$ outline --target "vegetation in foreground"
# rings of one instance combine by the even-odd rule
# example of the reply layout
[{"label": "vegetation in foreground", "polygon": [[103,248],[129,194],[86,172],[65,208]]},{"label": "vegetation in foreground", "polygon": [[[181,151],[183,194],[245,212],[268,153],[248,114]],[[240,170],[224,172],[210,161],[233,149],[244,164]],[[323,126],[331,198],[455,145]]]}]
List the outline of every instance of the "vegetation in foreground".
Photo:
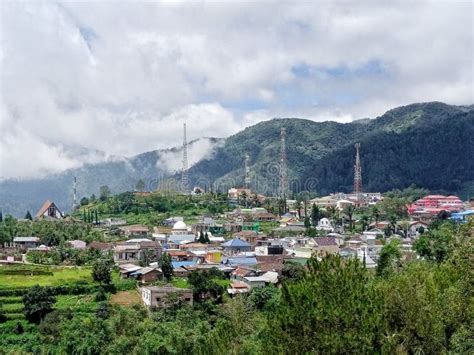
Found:
[{"label": "vegetation in foreground", "polygon": [[191,307],[182,304],[177,300],[172,300],[168,309],[148,312],[139,305],[125,306],[116,301],[109,302],[110,295],[56,296],[53,306],[46,297],[46,311],[38,325],[22,320],[9,320],[0,325],[0,347],[7,353],[33,352],[38,353],[112,354],[119,353],[143,354],[172,353],[220,354],[301,353],[470,353],[474,350],[473,328],[474,310],[473,287],[473,252],[474,222],[461,226],[446,222],[439,224],[423,237],[434,237],[429,244],[421,240],[415,247],[420,254],[425,253],[424,259],[403,263],[392,244],[385,248],[386,260],[375,274],[368,272],[358,260],[344,260],[336,256],[327,256],[321,260],[311,259],[306,269],[286,268],[282,288],[269,287],[254,290],[247,296],[230,299],[225,296],[225,288],[219,285],[220,276],[213,272],[201,275],[193,274],[188,281],[195,293],[195,305]]}]

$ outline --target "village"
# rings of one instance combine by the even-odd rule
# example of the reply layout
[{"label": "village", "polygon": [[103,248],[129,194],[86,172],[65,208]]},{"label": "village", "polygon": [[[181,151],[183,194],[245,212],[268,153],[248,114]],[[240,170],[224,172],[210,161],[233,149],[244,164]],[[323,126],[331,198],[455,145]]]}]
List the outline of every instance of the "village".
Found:
[{"label": "village", "polygon": [[[368,269],[376,269],[382,248],[393,241],[397,242],[403,260],[413,260],[418,257],[412,246],[419,236],[429,231],[431,223],[439,219],[450,219],[458,223],[464,223],[474,216],[474,201],[464,202],[456,196],[427,195],[405,206],[406,217],[383,219],[384,197],[381,193],[345,194],[341,193],[305,200],[285,200],[285,207],[281,215],[275,214],[262,207],[245,207],[247,196],[253,195],[249,188],[230,188],[227,193],[229,212],[195,216],[195,222],[187,224],[182,215],[165,218],[159,225],[129,224],[123,219],[111,217],[99,220],[92,226],[98,233],[106,236],[112,229],[119,233],[113,241],[106,237],[96,241],[65,240],[70,249],[96,251],[99,257],[108,255],[114,263],[121,278],[136,280],[142,304],[150,308],[166,307],[166,298],[168,293],[179,294],[189,304],[193,304],[193,291],[187,287],[181,288],[160,282],[165,279],[159,260],[166,254],[170,257],[173,277],[186,279],[190,272],[217,269],[228,279],[226,291],[229,297],[251,292],[252,289],[278,285],[284,271],[294,265],[304,267],[311,257],[321,258],[329,254],[339,256],[344,259],[357,259]],[[29,255],[47,255],[53,252],[58,245],[46,245],[42,239],[36,236],[19,235],[3,245],[1,252],[2,264],[30,263]],[[75,219],[64,214],[54,202],[46,201],[35,216],[35,220],[64,221]],[[264,205],[265,195],[256,195],[260,205]],[[143,197],[152,193],[135,193]]]}]

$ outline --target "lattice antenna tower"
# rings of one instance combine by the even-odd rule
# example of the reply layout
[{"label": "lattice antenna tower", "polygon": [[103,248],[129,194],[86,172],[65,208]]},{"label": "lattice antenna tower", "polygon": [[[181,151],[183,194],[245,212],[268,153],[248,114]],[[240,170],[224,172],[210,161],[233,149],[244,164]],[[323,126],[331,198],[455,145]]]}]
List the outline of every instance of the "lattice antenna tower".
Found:
[{"label": "lattice antenna tower", "polygon": [[74,175],[73,186],[73,199],[72,210],[74,211],[77,205],[77,181],[75,176]]},{"label": "lattice antenna tower", "polygon": [[245,174],[244,181],[245,189],[250,189],[251,180],[250,175],[250,166],[249,168],[250,157],[248,153],[246,153],[245,156],[245,166],[244,171],[245,169]]},{"label": "lattice antenna tower", "polygon": [[361,195],[362,191],[362,177],[361,173],[360,152],[360,143],[356,143],[355,145],[356,153],[356,158],[354,168],[354,193],[356,194],[357,200],[360,204]]},{"label": "lattice antenna tower", "polygon": [[186,123],[184,123],[183,128],[183,149],[182,168],[181,185],[181,189],[183,193],[187,193],[188,191],[188,167],[187,148],[187,144],[186,127]]},{"label": "lattice antenna tower", "polygon": [[286,128],[281,128],[281,140],[280,163],[280,171],[279,192],[280,198],[286,199],[287,174],[287,166],[286,143]]}]

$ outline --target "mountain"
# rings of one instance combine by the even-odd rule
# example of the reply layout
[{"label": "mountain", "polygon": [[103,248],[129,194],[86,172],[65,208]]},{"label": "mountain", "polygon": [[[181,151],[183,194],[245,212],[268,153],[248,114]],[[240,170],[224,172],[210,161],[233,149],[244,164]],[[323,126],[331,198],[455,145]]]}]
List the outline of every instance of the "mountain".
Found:
[{"label": "mountain", "polygon": [[[395,188],[403,188],[413,184],[435,191],[461,194],[465,199],[474,194],[474,106],[454,106],[436,102],[414,104],[393,109],[374,119],[363,119],[344,124],[329,121],[319,122],[295,118],[282,118],[258,123],[226,139],[205,138],[188,143],[189,177],[192,186],[208,187],[212,184],[214,189],[225,191],[229,186],[243,186],[245,154],[249,154],[252,183],[252,189],[271,195],[277,192],[279,179],[280,129],[286,127],[288,178],[292,192],[308,190],[324,194],[336,191],[351,191],[353,182],[354,144],[360,141],[363,187],[365,191],[385,191]],[[72,203],[72,180],[75,175],[78,181],[77,192],[79,199],[83,196],[98,195],[100,186],[107,185],[115,193],[133,189],[139,179],[144,179],[148,189],[153,189],[161,182],[173,177],[179,180],[182,152],[180,147],[143,153],[130,158],[116,157],[103,162],[91,164],[40,179],[18,180],[5,180],[0,183],[0,205],[4,211],[23,218],[27,209],[35,212],[46,199],[54,200],[63,210],[69,210]]]},{"label": "mountain", "polygon": [[[105,161],[89,163],[75,169],[70,169],[58,174],[49,175],[45,177],[33,179],[11,179],[0,181],[0,206],[3,210],[4,215],[9,214],[22,218],[29,209],[33,215],[37,211],[45,200],[52,200],[64,211],[68,211],[72,208],[73,194],[73,177],[77,178],[77,192],[78,200],[85,196],[89,197],[92,194],[99,195],[100,186],[107,185],[113,193],[133,190],[140,179],[144,181],[147,189],[155,189],[160,181],[176,173],[181,167],[182,147],[151,151],[131,157],[107,157]],[[210,156],[215,148],[222,144],[222,139],[214,138],[201,138],[188,143],[188,157],[190,164],[197,162],[201,158]],[[81,150],[82,155],[87,154]]]},{"label": "mountain", "polygon": [[435,191],[461,193],[466,197],[474,191],[474,106],[452,106],[437,102],[414,104],[394,109],[373,120],[360,120],[344,124],[333,122],[316,122],[294,118],[276,119],[259,123],[228,138],[223,146],[217,149],[212,159],[202,160],[190,169],[191,182],[202,185],[213,183],[218,189],[223,190],[230,186],[243,185],[244,165],[244,155],[249,153],[252,187],[258,191],[273,194],[277,192],[279,177],[280,129],[285,126],[288,175],[291,191],[311,190],[324,194],[336,191],[351,191],[353,182],[354,144],[360,141],[364,191],[385,191],[395,188],[403,188],[413,184]]}]

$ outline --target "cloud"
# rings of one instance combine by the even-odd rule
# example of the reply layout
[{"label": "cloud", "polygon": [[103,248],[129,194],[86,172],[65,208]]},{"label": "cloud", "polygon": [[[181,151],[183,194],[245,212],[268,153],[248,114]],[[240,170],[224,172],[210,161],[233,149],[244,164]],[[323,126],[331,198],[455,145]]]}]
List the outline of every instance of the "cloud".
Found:
[{"label": "cloud", "polygon": [[[471,104],[474,100],[473,77],[473,4],[469,2],[396,2],[318,3],[241,2],[232,4],[197,2],[81,2],[26,1],[1,3],[0,73],[1,99],[0,177],[30,176],[59,171],[82,164],[85,160],[67,147],[76,146],[105,152],[105,156],[128,156],[149,150],[179,146],[182,140],[182,123],[187,122],[189,139],[212,136],[225,137],[249,125],[274,117],[301,117],[316,120],[335,120],[344,122],[363,117],[374,117],[393,107],[414,102],[438,100],[453,104]],[[35,161],[30,164],[19,161],[18,157],[26,153]]]}]

